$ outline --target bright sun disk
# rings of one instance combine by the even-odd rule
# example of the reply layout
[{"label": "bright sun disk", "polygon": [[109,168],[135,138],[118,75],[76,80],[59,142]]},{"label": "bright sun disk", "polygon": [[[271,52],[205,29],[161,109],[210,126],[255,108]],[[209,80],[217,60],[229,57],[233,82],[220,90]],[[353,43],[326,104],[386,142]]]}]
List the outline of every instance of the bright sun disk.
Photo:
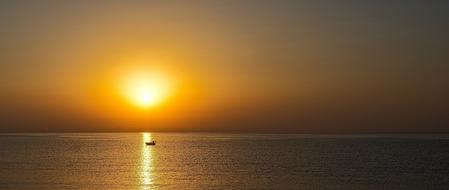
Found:
[{"label": "bright sun disk", "polygon": [[141,73],[137,74],[133,74],[128,77],[124,82],[123,87],[124,85],[124,94],[127,99],[133,104],[140,107],[145,108],[152,107],[156,106],[160,104],[165,100],[166,100],[169,95],[170,91],[170,84],[166,77],[163,75],[155,73]]}]

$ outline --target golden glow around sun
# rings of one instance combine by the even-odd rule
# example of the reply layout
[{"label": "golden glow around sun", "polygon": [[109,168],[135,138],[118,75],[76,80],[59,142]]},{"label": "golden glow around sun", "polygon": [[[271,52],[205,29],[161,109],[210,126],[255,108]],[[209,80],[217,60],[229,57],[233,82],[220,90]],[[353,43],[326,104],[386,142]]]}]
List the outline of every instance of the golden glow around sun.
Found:
[{"label": "golden glow around sun", "polygon": [[122,83],[122,88],[123,94],[128,101],[136,106],[143,108],[147,108],[152,107],[159,105],[165,101],[169,96],[172,90],[171,84],[167,77],[161,73],[144,71],[137,71],[129,74]]}]

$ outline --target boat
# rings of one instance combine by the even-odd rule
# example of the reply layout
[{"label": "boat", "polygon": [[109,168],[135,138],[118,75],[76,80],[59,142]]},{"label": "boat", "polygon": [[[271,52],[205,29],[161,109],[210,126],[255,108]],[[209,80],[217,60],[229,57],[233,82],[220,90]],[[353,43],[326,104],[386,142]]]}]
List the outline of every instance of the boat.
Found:
[{"label": "boat", "polygon": [[152,146],[156,145],[156,142],[154,141],[150,142],[145,142],[146,145]]}]

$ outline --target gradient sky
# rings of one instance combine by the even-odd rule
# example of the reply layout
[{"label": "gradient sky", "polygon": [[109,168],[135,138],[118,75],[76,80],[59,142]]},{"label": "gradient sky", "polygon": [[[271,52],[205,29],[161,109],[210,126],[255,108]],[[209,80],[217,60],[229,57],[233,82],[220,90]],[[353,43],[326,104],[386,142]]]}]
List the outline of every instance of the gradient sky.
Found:
[{"label": "gradient sky", "polygon": [[[380,133],[449,132],[449,1],[400,0],[286,1],[277,0],[181,1],[162,0],[156,1],[43,1],[1,0],[0,5],[0,132],[94,131],[263,131],[313,133]],[[141,111],[123,102],[114,89],[114,82],[124,70],[144,67],[166,72],[177,84],[177,94],[161,106],[149,111]]]}]

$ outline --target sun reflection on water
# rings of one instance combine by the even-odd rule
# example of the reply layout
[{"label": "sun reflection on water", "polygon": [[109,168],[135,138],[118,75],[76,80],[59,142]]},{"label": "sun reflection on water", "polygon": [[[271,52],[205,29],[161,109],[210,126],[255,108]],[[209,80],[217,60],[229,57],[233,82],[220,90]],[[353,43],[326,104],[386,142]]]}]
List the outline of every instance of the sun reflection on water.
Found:
[{"label": "sun reflection on water", "polygon": [[142,141],[141,157],[140,178],[141,189],[145,190],[149,189],[153,189],[155,188],[154,184],[155,182],[154,175],[153,156],[154,158],[153,148],[155,147],[146,146],[144,142],[153,141],[151,133],[142,133]]}]

